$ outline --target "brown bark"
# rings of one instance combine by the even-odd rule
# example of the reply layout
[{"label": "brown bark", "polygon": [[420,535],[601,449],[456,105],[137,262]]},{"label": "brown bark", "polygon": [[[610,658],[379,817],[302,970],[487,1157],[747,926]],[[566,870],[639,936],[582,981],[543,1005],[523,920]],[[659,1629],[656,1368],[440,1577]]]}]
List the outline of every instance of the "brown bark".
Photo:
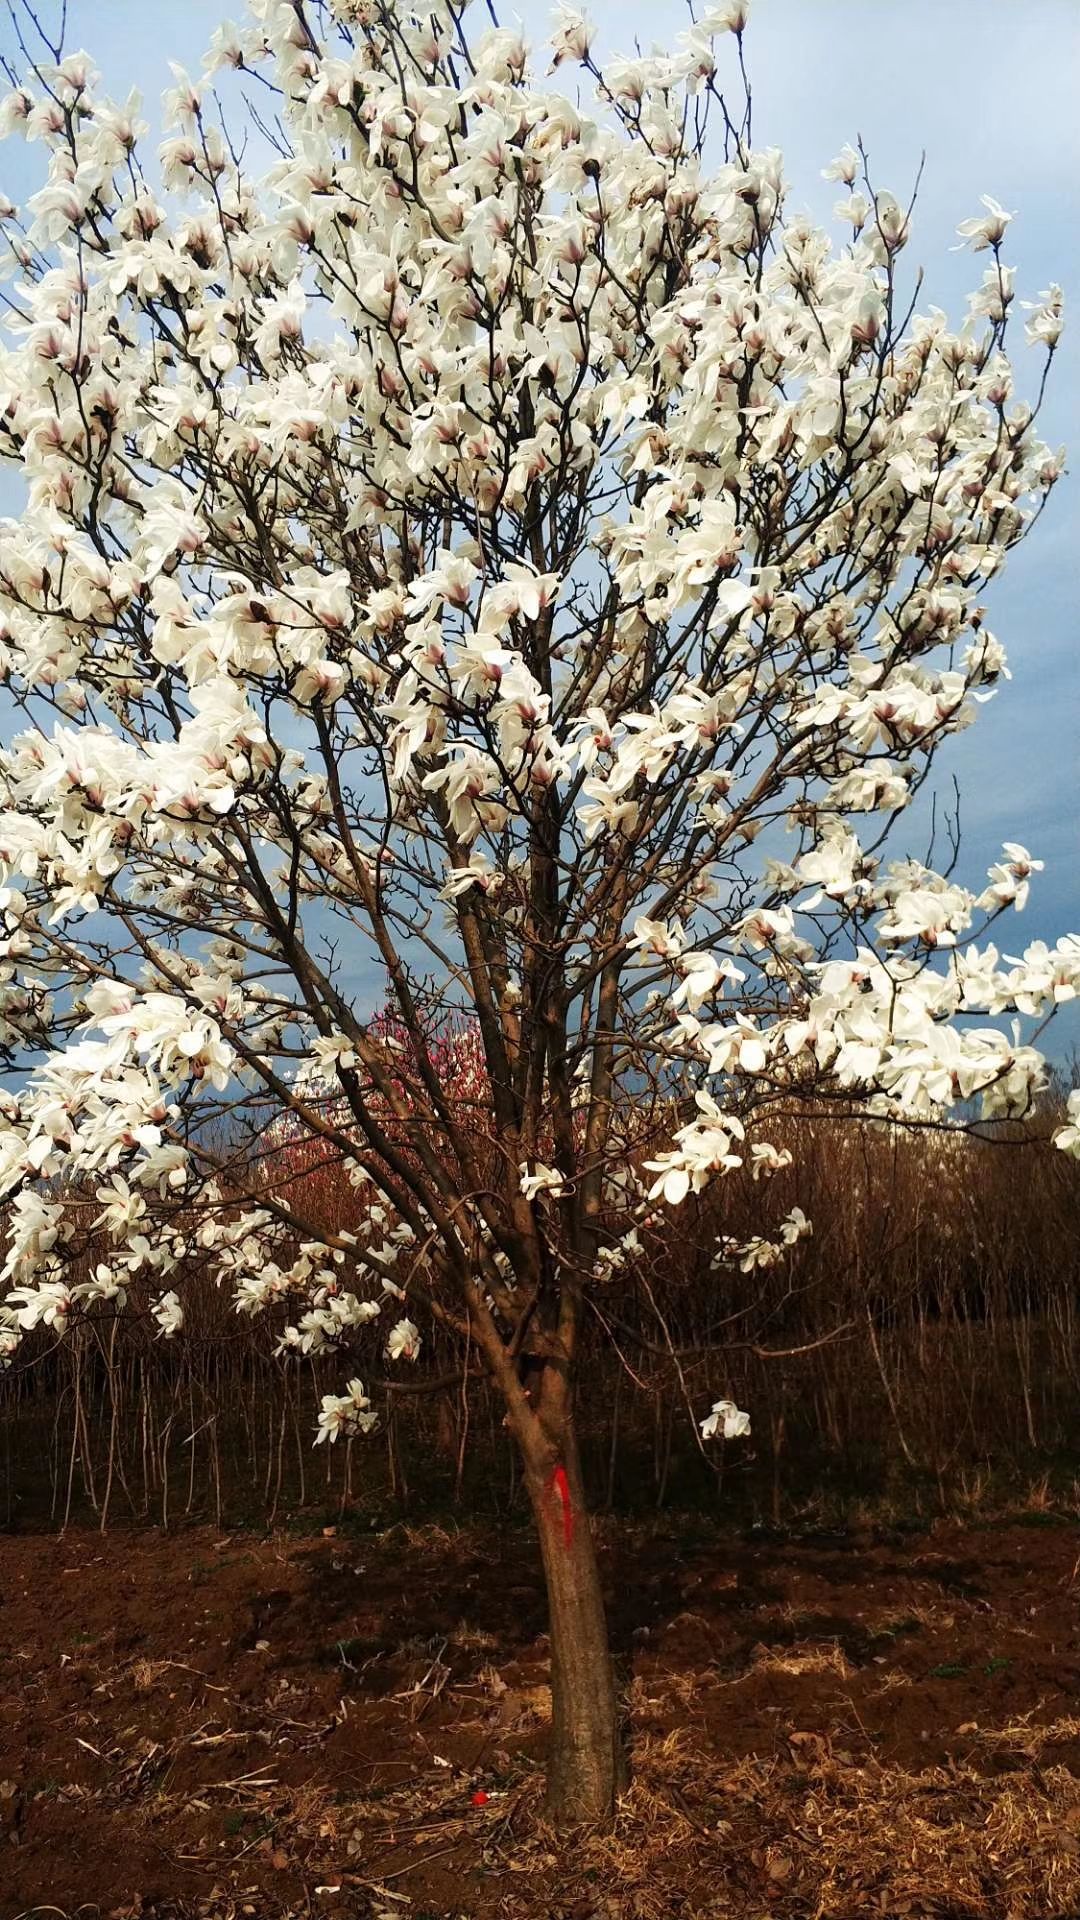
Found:
[{"label": "brown bark", "polygon": [[571,1434],[570,1458],[544,1475],[529,1470],[527,1478],[541,1546],[548,1598],[551,1659],[552,1731],[548,1760],[547,1807],[556,1824],[607,1823],[613,1818],[616,1796],[626,1780],[626,1762],[621,1737],[607,1621],[590,1520],[581,1496],[581,1484]]}]

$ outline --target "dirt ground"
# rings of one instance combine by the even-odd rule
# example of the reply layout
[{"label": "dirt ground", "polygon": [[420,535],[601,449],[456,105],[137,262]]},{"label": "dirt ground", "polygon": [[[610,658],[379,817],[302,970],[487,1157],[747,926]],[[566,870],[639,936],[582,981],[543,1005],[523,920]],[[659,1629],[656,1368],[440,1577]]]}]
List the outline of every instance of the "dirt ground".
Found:
[{"label": "dirt ground", "polygon": [[394,1528],[377,1536],[341,1527],[327,1536],[120,1533],[0,1538],[0,1914],[163,1919],[473,1920],[739,1920],[937,1916],[939,1920],[1076,1920],[1080,1905],[1080,1526],[1012,1523],[890,1537],[737,1538],[703,1528],[603,1526],[602,1552],[629,1715],[634,1780],[613,1834],[581,1833],[569,1847],[544,1827],[540,1778],[547,1712],[542,1590],[528,1532]]}]

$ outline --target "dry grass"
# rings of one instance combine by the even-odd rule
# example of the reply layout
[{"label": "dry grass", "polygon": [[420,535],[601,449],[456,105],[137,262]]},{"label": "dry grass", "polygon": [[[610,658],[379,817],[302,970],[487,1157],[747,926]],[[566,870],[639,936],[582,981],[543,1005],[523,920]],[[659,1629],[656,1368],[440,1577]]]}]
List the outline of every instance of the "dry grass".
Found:
[{"label": "dry grass", "polygon": [[984,1728],[972,1725],[970,1730],[983,1747],[1015,1753],[1033,1761],[1049,1746],[1080,1741],[1080,1719],[1070,1716],[1056,1719],[1046,1724],[1036,1721],[1033,1714],[1027,1714],[996,1728]]},{"label": "dry grass", "polygon": [[752,1648],[751,1655],[754,1670],[759,1673],[773,1673],[796,1677],[813,1674],[833,1673],[842,1678],[848,1677],[854,1669],[837,1641],[828,1641],[819,1643],[806,1642],[779,1649],[760,1645]]},{"label": "dry grass", "polygon": [[[824,1740],[813,1736],[808,1767],[782,1760],[721,1765],[684,1733],[640,1743],[634,1783],[612,1835],[590,1835],[578,1857],[638,1920],[668,1920],[674,1910],[705,1920],[756,1920],[764,1912],[813,1920],[866,1920],[870,1914],[940,1916],[955,1920],[1045,1920],[1048,1916],[1080,1914],[1080,1782],[1064,1767],[986,1779],[971,1768],[952,1766],[913,1771],[838,1757]],[[671,1903],[675,1886],[683,1898],[676,1910]]]},{"label": "dry grass", "polygon": [[[190,1545],[132,1545],[127,1562],[169,1573],[169,1619],[117,1588],[105,1564],[86,1561],[108,1628],[92,1652],[59,1668],[49,1636],[35,1638],[36,1600],[57,1557],[24,1542],[26,1647],[10,1714],[34,1701],[35,1781],[21,1760],[0,1763],[0,1778],[18,1772],[19,1846],[5,1850],[4,1870],[21,1874],[21,1906],[0,1880],[0,1914],[99,1920],[557,1920],[1077,1920],[1080,1909],[1080,1647],[1075,1630],[1076,1538],[1017,1530],[869,1547],[843,1562],[809,1547],[718,1549],[716,1583],[684,1567],[674,1602],[636,1644],[628,1693],[633,1777],[612,1831],[556,1835],[545,1818],[541,1767],[548,1736],[547,1649],[540,1639],[503,1645],[461,1612],[472,1571],[488,1559],[460,1559],[441,1618],[421,1606],[430,1535],[418,1533],[416,1584],[397,1554],[367,1547],[363,1584],[333,1546],[270,1541],[218,1563],[193,1590],[174,1575],[191,1561]],[[377,1627],[386,1644],[369,1681],[335,1662],[336,1631]],[[275,1586],[283,1598],[264,1654],[237,1647],[255,1596]],[[104,1877],[77,1900],[93,1832]],[[978,1570],[992,1599],[940,1588]],[[137,1622],[144,1637],[136,1658],[126,1633]],[[192,1639],[189,1660],[161,1657]],[[35,1847],[33,1881],[22,1864]]]},{"label": "dry grass", "polygon": [[[788,1920],[907,1920],[1046,1920],[1080,1913],[1080,1781],[1064,1767],[1028,1767],[993,1778],[962,1764],[910,1769],[852,1756],[822,1734],[797,1734],[773,1760],[721,1761],[691,1728],[642,1733],[634,1749],[634,1779],[611,1832],[583,1831],[570,1849],[543,1819],[541,1774],[529,1767],[481,1810],[463,1806],[461,1779],[452,1771],[342,1806],[315,1789],[293,1789],[288,1796],[257,1778],[229,1783],[247,1808],[262,1806],[278,1847],[335,1858],[334,1882],[372,1901],[355,1912],[376,1912],[393,1884],[406,1885],[415,1864],[480,1858],[500,1897],[481,1911],[508,1920],[550,1920],[554,1914],[601,1920],[763,1920],[766,1913]],[[1041,1747],[1080,1735],[1075,1718],[1040,1724],[1027,1717],[996,1729],[973,1729],[981,1746],[1009,1748],[1035,1762]],[[400,1892],[392,1907],[406,1916],[411,1910]],[[158,1819],[169,1810],[166,1795],[154,1804]]]}]

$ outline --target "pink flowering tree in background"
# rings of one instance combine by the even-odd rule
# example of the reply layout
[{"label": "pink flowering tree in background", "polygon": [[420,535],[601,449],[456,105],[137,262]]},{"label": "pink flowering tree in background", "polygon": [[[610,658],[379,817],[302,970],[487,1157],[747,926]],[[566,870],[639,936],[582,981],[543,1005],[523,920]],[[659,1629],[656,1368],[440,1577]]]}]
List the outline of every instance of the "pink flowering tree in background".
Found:
[{"label": "pink flowering tree in background", "polygon": [[[885,844],[949,735],[970,723],[1006,668],[980,599],[1062,472],[1037,430],[1044,381],[1063,321],[1056,287],[1016,316],[1005,212],[990,201],[959,230],[982,264],[960,321],[917,303],[909,206],[878,186],[861,151],[840,154],[835,234],[788,215],[779,151],[758,144],[743,80],[743,0],[713,7],[668,56],[600,61],[585,22],[565,14],[535,65],[517,33],[437,0],[420,14],[377,0],[254,0],[243,26],[216,34],[203,81],[176,76],[163,146],[144,163],[138,106],[111,104],[85,54],[42,56],[2,105],[4,131],[39,148],[40,185],[20,210],[5,201],[0,451],[21,473],[27,510],[0,526],[2,1040],[9,1068],[0,1121],[0,1191],[8,1219],[0,1343],[11,1362],[27,1329],[115,1313],[133,1288],[151,1286],[163,1332],[182,1336],[185,1274],[210,1266],[246,1313],[277,1312],[285,1349],[342,1349],[342,1393],[324,1401],[320,1438],[361,1431],[377,1417],[352,1352],[415,1360],[433,1317],[488,1371],[521,1454],[547,1575],[552,1639],[551,1805],[562,1818],[607,1816],[623,1772],[615,1692],[575,1437],[575,1365],[584,1320],[661,1214],[745,1162],[761,1175],[761,1233],[717,1254],[751,1268],[783,1255],[813,1223],[769,1209],[770,1115],[833,1110],[878,1124],[1023,1117],[1046,1082],[1037,1026],[1080,985],[1080,941],[1003,958],[988,925],[1023,905],[1036,860],[1011,843],[979,892]],[[272,1170],[283,1142],[329,1156],[365,1198],[357,1231],[330,1231],[305,1212],[303,1180]],[[256,105],[250,142],[217,109],[218,77]],[[745,1432],[746,1414],[727,1401],[699,1412],[706,1434]],[[1026,371],[1014,376],[1005,339],[1018,324]],[[1077,1099],[1058,1143],[1080,1150]],[[573,62],[584,107],[560,89]]]}]

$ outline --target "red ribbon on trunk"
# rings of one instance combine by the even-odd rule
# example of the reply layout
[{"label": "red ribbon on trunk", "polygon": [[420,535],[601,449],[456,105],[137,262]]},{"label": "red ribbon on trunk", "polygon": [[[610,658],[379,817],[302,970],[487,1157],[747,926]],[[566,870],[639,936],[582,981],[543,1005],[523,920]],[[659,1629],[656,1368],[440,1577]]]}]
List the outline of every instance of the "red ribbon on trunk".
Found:
[{"label": "red ribbon on trunk", "polygon": [[560,1464],[553,1471],[548,1480],[548,1488],[559,1496],[562,1510],[564,1544],[568,1549],[571,1545],[573,1539],[574,1519],[570,1490],[565,1468]]}]

